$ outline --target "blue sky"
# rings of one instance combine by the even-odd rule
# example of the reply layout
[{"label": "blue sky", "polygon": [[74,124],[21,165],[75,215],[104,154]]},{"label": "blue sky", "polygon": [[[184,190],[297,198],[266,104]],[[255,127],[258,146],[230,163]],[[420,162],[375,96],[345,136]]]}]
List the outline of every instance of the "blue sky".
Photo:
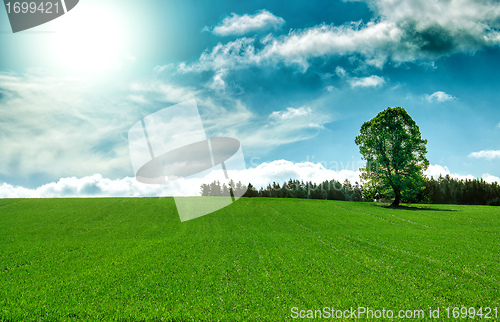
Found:
[{"label": "blue sky", "polygon": [[0,195],[5,196],[52,196],[85,195],[85,187],[96,186],[100,195],[129,195],[130,178],[134,176],[128,149],[127,130],[139,119],[163,108],[192,99],[196,99],[207,133],[214,136],[230,136],[240,139],[249,170],[241,177],[262,184],[295,176],[303,179],[340,178],[355,179],[361,158],[354,140],[362,124],[389,106],[403,106],[418,124],[428,144],[429,174],[447,173],[460,178],[474,177],[500,181],[500,113],[498,95],[500,87],[500,4],[494,1],[439,0],[307,1],[105,1],[83,0],[74,9],[56,20],[23,32],[12,34],[5,9],[0,7],[0,166]]}]

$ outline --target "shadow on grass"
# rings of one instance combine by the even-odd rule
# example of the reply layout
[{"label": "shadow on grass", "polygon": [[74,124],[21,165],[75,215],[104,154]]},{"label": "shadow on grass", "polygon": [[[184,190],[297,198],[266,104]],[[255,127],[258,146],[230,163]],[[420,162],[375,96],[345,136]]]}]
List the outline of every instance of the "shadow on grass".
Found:
[{"label": "shadow on grass", "polygon": [[374,205],[387,209],[401,210],[420,211],[436,211],[455,212],[459,210],[453,209],[445,209],[426,207],[406,206],[402,205],[395,207],[388,205]]}]

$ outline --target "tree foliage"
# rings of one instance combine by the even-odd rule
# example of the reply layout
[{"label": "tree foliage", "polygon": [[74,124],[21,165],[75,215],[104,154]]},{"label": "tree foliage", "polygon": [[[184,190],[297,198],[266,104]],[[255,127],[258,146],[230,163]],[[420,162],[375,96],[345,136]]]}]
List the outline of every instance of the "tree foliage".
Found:
[{"label": "tree foliage", "polygon": [[437,179],[431,178],[425,182],[425,187],[424,194],[425,200],[431,203],[448,204],[488,205],[495,206],[500,206],[500,186],[497,182],[489,183],[481,179],[463,180],[454,179],[448,175],[444,177],[442,175]]},{"label": "tree foliage", "polygon": [[406,111],[402,107],[389,108],[379,113],[376,117],[362,125],[360,133],[355,140],[363,157],[367,162],[365,167],[361,169],[361,179],[367,182],[363,184],[363,191],[366,196],[373,198],[394,198],[393,206],[398,206],[401,201],[414,202],[421,198],[424,187],[423,171],[428,167],[429,163],[425,156],[427,140],[422,139],[419,127]]}]

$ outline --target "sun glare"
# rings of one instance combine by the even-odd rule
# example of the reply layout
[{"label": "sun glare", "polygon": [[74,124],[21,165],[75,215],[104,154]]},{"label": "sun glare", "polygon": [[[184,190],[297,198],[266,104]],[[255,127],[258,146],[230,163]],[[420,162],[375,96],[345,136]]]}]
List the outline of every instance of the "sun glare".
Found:
[{"label": "sun glare", "polygon": [[56,31],[51,38],[50,46],[51,58],[55,60],[56,65],[66,70],[87,73],[92,73],[119,68],[122,64],[126,62],[128,56],[124,46],[124,27],[119,19],[111,13],[100,8],[86,7],[82,4],[76,8],[59,18],[54,26]]}]

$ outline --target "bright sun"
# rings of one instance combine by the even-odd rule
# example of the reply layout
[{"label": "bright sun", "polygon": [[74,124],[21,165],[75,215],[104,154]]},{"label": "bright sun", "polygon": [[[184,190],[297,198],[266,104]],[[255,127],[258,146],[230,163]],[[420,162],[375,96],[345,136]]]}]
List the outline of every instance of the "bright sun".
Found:
[{"label": "bright sun", "polygon": [[106,70],[118,68],[127,60],[127,53],[124,47],[124,33],[123,26],[119,20],[110,12],[105,11],[101,8],[97,8],[87,7],[82,3],[74,9],[54,21],[54,26],[56,31],[51,38],[50,49],[51,57],[56,60],[57,65],[67,70],[89,73],[93,73]]}]

